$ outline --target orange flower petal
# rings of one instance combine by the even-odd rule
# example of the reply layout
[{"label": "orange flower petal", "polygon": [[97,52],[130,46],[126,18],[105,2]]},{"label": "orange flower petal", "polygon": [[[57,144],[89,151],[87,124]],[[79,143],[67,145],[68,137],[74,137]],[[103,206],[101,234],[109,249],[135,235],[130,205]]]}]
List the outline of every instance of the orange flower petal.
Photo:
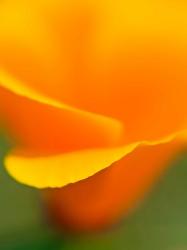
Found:
[{"label": "orange flower petal", "polygon": [[[34,182],[28,177],[26,165],[30,166],[31,158],[24,156],[10,156],[8,170],[23,182],[37,186],[58,186],[87,177],[108,166],[115,161],[121,158],[142,143],[159,143],[165,141],[167,137],[187,128],[186,95],[187,83],[187,35],[184,31],[187,25],[186,4],[176,4],[174,8],[170,8],[170,3],[143,1],[135,0],[131,2],[104,0],[96,1],[76,0],[64,1],[34,0],[30,2],[22,0],[8,0],[0,3],[0,82],[1,108],[9,123],[11,129],[20,139],[25,151],[30,150],[36,157],[32,159],[41,170],[38,175],[33,170]],[[46,176],[40,184],[39,182],[46,158],[49,153],[58,155],[50,155],[51,163],[55,158],[55,167],[61,171],[54,173],[55,177],[49,180],[51,173],[51,167],[46,168]],[[62,175],[70,162],[72,164],[66,178],[61,180],[56,174]],[[85,156],[85,163],[93,162],[91,169],[81,162]],[[80,163],[77,168],[75,166],[77,158]],[[72,152],[71,161],[67,152]],[[37,153],[44,156],[38,158]],[[99,161],[94,160],[97,155]]]},{"label": "orange flower petal", "polygon": [[151,146],[144,145],[138,148],[130,154],[125,157],[120,161],[114,164],[109,168],[87,179],[60,189],[48,189],[44,194],[44,198],[48,206],[50,212],[58,225],[64,225],[77,230],[87,230],[106,226],[117,219],[122,214],[127,214],[147,191],[151,188],[151,186],[166,169],[168,165],[168,161],[179,151],[182,145],[174,143]]},{"label": "orange flower petal", "polygon": [[27,85],[47,88],[48,85],[53,86],[57,83],[61,82],[62,68],[62,64],[59,60],[59,49],[53,35],[49,31],[43,18],[40,12],[37,11],[37,7],[34,3],[22,0],[7,0],[0,2],[0,67],[11,73],[18,80],[25,82]]},{"label": "orange flower petal", "polygon": [[126,2],[120,0],[114,1],[109,0],[87,1],[83,0],[79,1],[74,0],[66,1],[47,1],[39,0],[30,2],[21,0],[13,1],[9,0],[2,4],[0,33],[1,37],[0,47],[1,55],[1,63],[4,68],[18,79],[47,95],[84,110],[96,113],[100,113],[121,120],[125,123],[129,141],[145,140],[154,140],[158,138],[177,131],[186,128],[187,117],[186,110],[187,103],[185,94],[187,90],[187,36],[186,32],[187,20],[186,13],[187,7],[186,3],[173,3],[162,1],[141,1],[137,0]]}]

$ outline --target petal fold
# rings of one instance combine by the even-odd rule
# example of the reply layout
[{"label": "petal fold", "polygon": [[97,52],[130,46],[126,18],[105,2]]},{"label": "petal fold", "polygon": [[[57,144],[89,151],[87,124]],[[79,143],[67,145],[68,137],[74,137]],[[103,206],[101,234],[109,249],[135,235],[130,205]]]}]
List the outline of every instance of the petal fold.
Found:
[{"label": "petal fold", "polygon": [[46,157],[28,156],[26,152],[21,153],[20,151],[11,154],[6,157],[5,164],[8,171],[13,177],[22,183],[40,188],[53,187],[61,187],[66,185],[72,183],[79,181],[93,175],[98,172],[110,166],[115,162],[125,157],[141,146],[150,146],[169,143],[174,140],[185,141],[187,137],[187,131],[180,131],[179,133],[171,135],[168,137],[157,141],[151,142],[139,142],[128,145],[121,147],[112,148],[106,149],[98,149],[86,150],[63,154],[58,155],[54,156],[54,155]]},{"label": "petal fold", "polygon": [[0,93],[1,105],[0,109],[5,118],[11,131],[20,139],[22,144],[26,147],[32,148],[36,151],[48,152],[60,152],[78,150],[86,148],[107,147],[118,145],[122,140],[124,133],[124,127],[122,123],[115,119],[94,113],[89,112],[72,107],[44,96],[31,89],[1,70],[0,73]]}]

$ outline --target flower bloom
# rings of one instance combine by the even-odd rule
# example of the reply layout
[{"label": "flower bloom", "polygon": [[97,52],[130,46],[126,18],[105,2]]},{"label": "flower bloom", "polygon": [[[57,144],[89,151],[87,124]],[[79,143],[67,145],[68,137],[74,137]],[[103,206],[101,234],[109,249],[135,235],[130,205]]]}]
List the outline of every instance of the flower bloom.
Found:
[{"label": "flower bloom", "polygon": [[56,216],[63,220],[68,220],[78,226],[97,225],[113,219],[121,212],[130,208],[162,171],[167,161],[186,142],[187,120],[187,100],[186,96],[187,86],[187,4],[183,2],[136,0],[131,1],[117,0],[35,0],[31,1],[21,0],[5,0],[0,3],[0,112],[11,134],[17,137],[17,146],[5,159],[6,168],[13,177],[22,183],[40,188],[54,188],[66,186],[62,189],[49,190],[47,196],[54,211],[63,211],[67,215],[65,219],[56,212]]}]

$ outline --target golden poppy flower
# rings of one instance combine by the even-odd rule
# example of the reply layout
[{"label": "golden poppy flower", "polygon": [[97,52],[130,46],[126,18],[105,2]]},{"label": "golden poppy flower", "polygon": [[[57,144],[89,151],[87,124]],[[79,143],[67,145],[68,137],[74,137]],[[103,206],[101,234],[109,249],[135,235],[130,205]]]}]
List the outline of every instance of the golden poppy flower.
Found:
[{"label": "golden poppy flower", "polygon": [[[18,138],[17,148],[6,157],[5,162],[8,172],[20,182],[40,188],[54,187],[62,187],[70,183],[74,184],[53,192],[52,199],[63,196],[64,209],[82,214],[77,220],[84,217],[87,222],[92,215],[93,223],[97,223],[98,211],[103,211],[103,221],[122,208],[128,208],[149,185],[162,169],[165,162],[186,141],[187,117],[187,103],[186,99],[187,83],[187,14],[187,4],[183,2],[156,1],[92,0],[39,0],[35,1],[17,0],[5,0],[0,3],[0,110],[11,133]],[[89,216],[83,207],[83,197],[87,200]]]}]

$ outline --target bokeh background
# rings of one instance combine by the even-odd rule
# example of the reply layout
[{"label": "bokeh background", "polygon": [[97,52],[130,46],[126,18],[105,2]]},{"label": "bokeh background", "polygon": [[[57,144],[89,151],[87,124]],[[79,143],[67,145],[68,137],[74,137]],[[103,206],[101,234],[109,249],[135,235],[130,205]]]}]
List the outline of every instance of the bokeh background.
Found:
[{"label": "bokeh background", "polygon": [[116,225],[104,232],[100,232],[89,235],[73,235],[57,232],[51,225],[47,223],[38,190],[17,183],[8,176],[3,166],[3,157],[11,146],[11,142],[3,132],[0,135],[0,250],[187,250],[187,150],[185,150],[172,162],[170,167],[146,197],[132,213],[126,218],[124,218]]}]

